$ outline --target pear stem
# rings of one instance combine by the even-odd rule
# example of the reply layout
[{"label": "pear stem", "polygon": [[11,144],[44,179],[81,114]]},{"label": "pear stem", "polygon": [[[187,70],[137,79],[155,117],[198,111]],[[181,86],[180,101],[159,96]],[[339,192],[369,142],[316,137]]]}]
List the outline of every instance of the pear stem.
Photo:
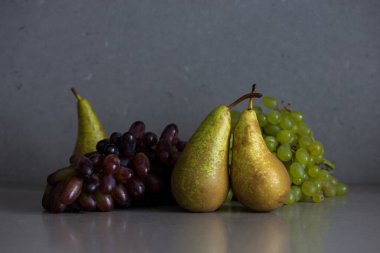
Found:
[{"label": "pear stem", "polygon": [[[252,110],[253,108],[253,97],[251,97],[249,101],[248,110]],[[256,84],[253,84],[252,86],[251,93],[254,93],[256,88]]]},{"label": "pear stem", "polygon": [[231,109],[238,104],[245,100],[249,98],[253,98],[255,97],[259,98],[263,95],[261,93],[257,93],[251,92],[252,93],[248,93],[239,98],[229,105],[227,106],[230,110]]},{"label": "pear stem", "polygon": [[80,101],[81,97],[74,87],[72,87],[71,90],[74,95],[78,101],[79,99]]}]

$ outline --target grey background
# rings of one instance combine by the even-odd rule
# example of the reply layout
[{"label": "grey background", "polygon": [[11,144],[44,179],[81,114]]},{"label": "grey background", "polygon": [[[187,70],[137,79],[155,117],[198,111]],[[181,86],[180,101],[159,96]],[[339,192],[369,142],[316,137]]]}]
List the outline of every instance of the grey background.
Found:
[{"label": "grey background", "polygon": [[0,5],[0,141],[0,181],[43,185],[47,174],[66,164],[75,142],[77,122],[75,100],[68,88],[74,86],[89,99],[108,132],[126,130],[137,118],[146,122],[148,129],[158,132],[168,123],[175,122],[179,125],[182,138],[187,139],[205,115],[216,105],[230,102],[250,89],[250,83],[257,82],[259,91],[288,102],[304,113],[316,136],[325,146],[327,157],[336,162],[338,178],[346,182],[380,182],[379,129],[380,108],[378,100],[380,89],[380,2],[375,0],[353,1],[210,1],[107,1],[103,0],[29,1],[11,1],[1,0]]}]

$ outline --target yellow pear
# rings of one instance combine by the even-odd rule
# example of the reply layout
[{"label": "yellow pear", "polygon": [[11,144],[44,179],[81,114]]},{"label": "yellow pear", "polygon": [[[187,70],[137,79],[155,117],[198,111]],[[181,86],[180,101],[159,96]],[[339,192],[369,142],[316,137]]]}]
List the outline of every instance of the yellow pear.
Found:
[{"label": "yellow pear", "polygon": [[234,135],[232,151],[231,182],[234,195],[242,204],[251,209],[257,211],[270,211],[282,206],[287,199],[290,191],[290,181],[288,173],[282,162],[273,154],[269,151],[263,138],[256,114],[252,106],[252,99],[251,97],[248,109],[243,111],[238,121],[234,130]]}]

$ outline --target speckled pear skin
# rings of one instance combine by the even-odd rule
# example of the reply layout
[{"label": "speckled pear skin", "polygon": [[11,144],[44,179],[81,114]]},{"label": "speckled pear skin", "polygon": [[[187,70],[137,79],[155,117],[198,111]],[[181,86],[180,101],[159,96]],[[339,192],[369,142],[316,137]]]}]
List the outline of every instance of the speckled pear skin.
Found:
[{"label": "speckled pear skin", "polygon": [[78,130],[76,144],[73,153],[79,155],[83,155],[87,153],[95,151],[97,142],[103,139],[108,138],[102,126],[91,105],[88,100],[83,98],[76,93],[77,100],[78,99],[77,103],[78,123]]},{"label": "speckled pear skin", "polygon": [[231,181],[233,192],[239,202],[251,209],[257,211],[270,211],[282,206],[284,202],[288,197],[291,185],[288,173],[282,162],[273,154],[268,149],[262,136],[260,127],[254,110],[246,109],[241,115],[234,131],[231,177]]},{"label": "speckled pear skin", "polygon": [[196,212],[209,212],[214,211],[222,205],[228,194],[228,157],[229,141],[231,126],[231,118],[229,110],[226,106],[222,105],[214,109],[203,121],[188,142],[185,149],[177,161],[172,174],[171,181],[172,193],[178,204],[183,208],[189,211]]}]

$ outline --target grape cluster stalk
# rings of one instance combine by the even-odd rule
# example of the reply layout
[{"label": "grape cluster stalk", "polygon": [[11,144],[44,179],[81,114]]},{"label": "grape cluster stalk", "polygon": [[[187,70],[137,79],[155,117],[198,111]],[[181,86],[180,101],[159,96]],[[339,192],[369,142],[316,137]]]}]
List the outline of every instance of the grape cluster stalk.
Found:
[{"label": "grape cluster stalk", "polygon": [[340,182],[331,174],[335,168],[334,164],[325,158],[324,147],[313,135],[313,133],[309,126],[305,123],[303,114],[298,111],[292,110],[287,107],[279,108],[275,98],[268,96],[262,98],[263,106],[268,110],[267,114],[260,105],[254,107],[261,130],[268,149],[275,154],[285,165],[289,174],[292,183],[291,187],[291,191],[285,204],[289,205],[301,201],[311,201],[317,203],[322,202],[325,197],[331,197],[344,195],[348,192],[348,186]]},{"label": "grape cluster stalk", "polygon": [[170,189],[170,178],[173,167],[180,154],[186,146],[186,142],[181,140],[178,136],[178,127],[174,124],[166,125],[159,139],[155,133],[145,131],[145,124],[139,120],[132,124],[126,133],[113,132],[109,138],[99,141],[96,146],[96,151],[81,156],[75,155],[70,156],[70,165],[54,172],[47,177],[47,184],[42,201],[43,208],[50,212],[57,213],[67,211],[71,212],[90,211],[110,211],[116,208],[127,208],[133,205],[137,206],[156,205],[173,202]]}]

